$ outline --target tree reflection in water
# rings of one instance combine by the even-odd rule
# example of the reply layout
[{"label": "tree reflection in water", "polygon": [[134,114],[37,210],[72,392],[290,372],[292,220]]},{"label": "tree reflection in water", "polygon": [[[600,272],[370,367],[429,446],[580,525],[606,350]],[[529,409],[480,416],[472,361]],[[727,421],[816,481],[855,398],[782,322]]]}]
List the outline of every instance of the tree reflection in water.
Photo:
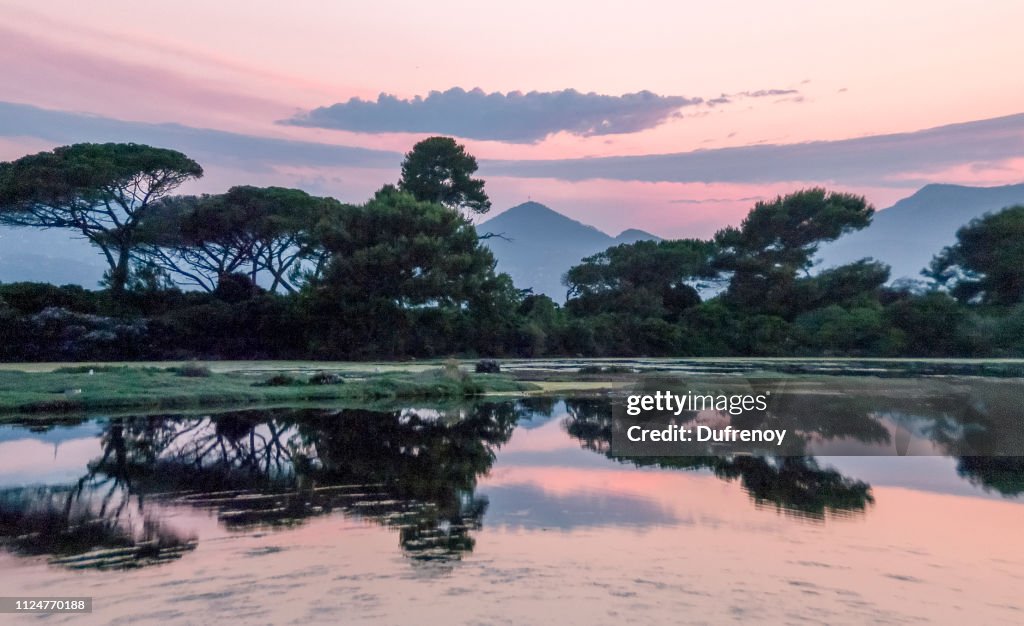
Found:
[{"label": "tree reflection in water", "polygon": [[[494,465],[496,449],[508,441],[517,423],[528,429],[545,422],[535,418],[553,414],[557,401],[551,398],[527,398],[512,402],[495,402],[443,409],[329,409],[247,410],[196,417],[169,416],[110,419],[103,425],[101,452],[77,483],[61,486],[0,490],[0,545],[18,554],[47,556],[61,566],[77,568],[131,568],[175,560],[196,547],[195,537],[175,532],[159,515],[164,506],[183,505],[211,510],[227,528],[279,528],[297,525],[314,516],[340,511],[397,530],[401,549],[412,562],[452,563],[474,548],[473,534],[480,528],[489,502],[477,493],[477,479]],[[1001,425],[1018,423],[1019,405],[1008,399],[945,398],[942,402],[923,403],[891,398],[833,397],[825,414],[818,401],[794,401],[775,408],[780,427],[791,429],[793,446],[778,456],[720,455],[619,459],[640,466],[708,470],[721,479],[738,481],[755,503],[807,518],[861,514],[873,503],[870,485],[819,465],[809,452],[808,441],[851,440],[878,447],[891,446],[890,432],[879,416],[897,417],[959,460],[958,472],[967,479],[1011,497],[1024,493],[1024,459],[1017,457],[984,457],[961,454],[965,446],[981,449],[1020,436],[1020,427],[1006,435]],[[610,457],[612,407],[608,398],[566,400],[565,429],[587,449]],[[733,425],[756,425],[760,417],[741,416]]]},{"label": "tree reflection in water", "polygon": [[[737,479],[758,505],[767,504],[794,515],[820,519],[827,514],[860,514],[874,501],[868,484],[842,476],[835,470],[821,468],[807,450],[810,442],[854,441],[865,445],[860,454],[906,454],[910,442],[897,440],[902,432],[927,440],[937,452],[956,458],[958,474],[987,490],[993,490],[1009,498],[1024,494],[1024,456],[1009,456],[1024,449],[1024,421],[1020,386],[979,380],[956,384],[927,380],[928,385],[915,395],[881,388],[874,393],[832,385],[825,409],[821,395],[786,392],[785,382],[771,387],[775,400],[763,414],[752,411],[740,416],[719,416],[737,428],[752,428],[770,416],[773,428],[786,428],[788,433],[784,454],[773,456],[717,455],[710,452],[701,456],[617,458],[611,455],[612,409],[607,399],[569,401],[566,428],[585,448],[639,466],[711,470],[717,476],[730,480]],[[660,378],[650,383],[651,389],[668,388]],[[682,413],[680,421],[694,420],[697,412]],[[893,441],[890,428],[896,429],[897,441]]]},{"label": "tree reflection in water", "polygon": [[[729,480],[739,479],[742,486],[758,505],[770,504],[785,512],[799,516],[820,519],[827,513],[845,515],[863,512],[873,501],[868,484],[845,477],[835,470],[820,468],[811,456],[791,456],[773,457],[738,455],[723,456],[715,455],[668,457],[613,457],[611,452],[612,414],[610,403],[606,400],[578,400],[567,402],[569,417],[566,422],[567,432],[582,443],[583,447],[623,462],[631,463],[639,467],[654,467],[701,470],[711,470],[717,477]],[[878,429],[868,426],[864,432],[872,441],[880,435]],[[830,430],[835,429],[835,422],[830,420],[824,425]]]},{"label": "tree reflection in water", "polygon": [[[416,561],[452,561],[473,548],[472,532],[480,527],[488,501],[475,495],[476,479],[493,465],[496,448],[507,441],[523,409],[512,402],[446,410],[321,410],[242,411],[196,418],[162,417],[111,419],[102,436],[103,455],[89,464],[88,472],[75,486],[54,490],[9,490],[0,501],[0,542],[19,553],[52,555],[55,562],[75,567],[136,567],[179,557],[195,545],[194,539],[178,539],[153,517],[144,517],[154,502],[167,505],[182,504],[212,509],[227,527],[275,527],[299,524],[309,517],[339,511],[398,529],[403,552]],[[135,530],[130,508],[145,519]]]},{"label": "tree reflection in water", "polygon": [[102,438],[103,456],[89,466],[88,472],[73,485],[60,487],[37,487],[0,491],[0,544],[15,553],[26,555],[48,555],[52,563],[75,569],[123,569],[147,566],[174,560],[195,548],[195,537],[181,535],[144,510],[142,496],[132,489],[132,475],[129,469],[129,452],[124,425],[115,421],[105,431]]}]

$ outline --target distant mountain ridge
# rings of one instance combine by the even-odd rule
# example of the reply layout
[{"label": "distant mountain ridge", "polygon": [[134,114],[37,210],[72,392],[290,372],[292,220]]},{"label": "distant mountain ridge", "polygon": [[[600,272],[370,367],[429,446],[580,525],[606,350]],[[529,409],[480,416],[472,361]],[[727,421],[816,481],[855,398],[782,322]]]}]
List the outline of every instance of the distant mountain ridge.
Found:
[{"label": "distant mountain ridge", "polygon": [[644,240],[660,241],[659,237],[638,229],[628,229],[614,238],[594,227],[572,219],[542,204],[532,201],[515,206],[477,226],[478,232],[502,235],[485,240],[485,244],[491,249],[498,261],[497,270],[510,274],[518,288],[533,288],[535,293],[543,293],[560,303],[565,300],[566,289],[561,283],[562,276],[582,259],[616,245]]},{"label": "distant mountain ridge", "polygon": [[974,187],[946,184],[930,184],[886,209],[877,212],[868,228],[845,236],[821,248],[818,256],[821,268],[848,263],[869,256],[892,266],[891,278],[922,278],[920,273],[944,247],[955,243],[957,230],[974,218],[1017,204],[1024,204],[1024,184],[989,187]]}]

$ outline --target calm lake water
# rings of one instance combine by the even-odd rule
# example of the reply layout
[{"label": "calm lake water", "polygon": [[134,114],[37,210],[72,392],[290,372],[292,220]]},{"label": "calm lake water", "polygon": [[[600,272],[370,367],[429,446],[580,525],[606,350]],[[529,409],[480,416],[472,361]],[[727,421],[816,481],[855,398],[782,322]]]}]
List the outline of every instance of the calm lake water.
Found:
[{"label": "calm lake water", "polygon": [[[803,456],[711,456],[628,460],[609,457],[611,408],[608,398],[535,398],[464,405],[342,409],[243,410],[191,416],[108,417],[0,427],[0,595],[93,596],[92,615],[18,616],[18,621],[56,623],[204,623],[222,620],[246,623],[667,623],[748,620],[775,622],[1024,622],[1024,461],[1019,457],[957,457],[957,438],[1003,438],[991,425],[1021,423],[1022,399],[1020,383],[963,383],[970,393],[942,399],[927,394],[913,401],[869,393],[817,402],[818,412],[790,409],[805,445]],[[909,456],[835,456],[900,448]]]}]

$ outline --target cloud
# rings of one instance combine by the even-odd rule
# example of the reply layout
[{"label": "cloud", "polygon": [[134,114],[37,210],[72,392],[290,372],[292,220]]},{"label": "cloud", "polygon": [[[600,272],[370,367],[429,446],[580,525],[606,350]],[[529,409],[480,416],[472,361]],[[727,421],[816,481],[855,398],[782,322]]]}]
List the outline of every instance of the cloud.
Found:
[{"label": "cloud", "polygon": [[661,182],[730,182],[759,183],[790,180],[838,181],[859,184],[880,184],[903,172],[929,171],[975,162],[993,162],[1024,157],[1024,114],[949,125],[913,132],[872,136],[852,139],[791,144],[769,144],[665,154],[574,159],[518,161],[483,161],[480,170],[486,176],[553,178],[570,181],[597,179]]},{"label": "cloud", "polygon": [[273,119],[295,109],[290,104],[275,99],[283,90],[267,88],[264,95],[248,93],[231,88],[234,81],[223,80],[231,75],[210,64],[198,75],[170,69],[126,55],[120,59],[103,54],[103,46],[79,47],[20,32],[0,24],[0,83],[5,84],[4,97],[9,100],[27,102],[54,108],[102,111],[109,115],[122,115],[140,119],[204,120],[214,124],[231,123],[241,110],[258,117]]},{"label": "cloud", "polygon": [[778,102],[790,101],[795,102],[802,102],[804,99],[800,91],[796,89],[764,89],[760,90],[743,91],[729,94],[723,93],[720,96],[706,100],[706,104],[710,106],[717,106],[731,103],[737,100],[744,99],[753,99],[769,97],[776,97],[791,96],[775,101]]},{"label": "cloud", "polygon": [[284,124],[371,133],[389,132],[438,133],[473,139],[503,141],[513,143],[535,143],[558,131],[583,136],[631,133],[653,128],[678,115],[680,109],[701,104],[703,99],[678,96],[662,96],[646,91],[617,96],[580,92],[572,89],[550,92],[485,92],[479,88],[469,91],[454,87],[446,91],[432,91],[428,96],[403,99],[382,92],[375,101],[352,98],[346,102],[318,108],[283,121]]},{"label": "cloud", "polygon": [[[585,180],[632,181],[655,183],[721,183],[768,184],[783,181],[814,181],[870,186],[909,186],[933,182],[935,173],[977,164],[992,164],[1024,157],[1024,113],[906,133],[794,144],[766,144],[650,155],[538,160],[481,160],[481,174],[486,178],[546,179],[572,182]],[[85,141],[131,141],[179,149],[204,164],[254,172],[301,172],[304,177],[321,175],[317,168],[363,168],[396,173],[402,158],[401,153],[350,146],[275,138],[169,124],[133,122],[17,104],[0,102],[0,137],[14,140],[0,143],[9,152],[15,143],[36,147],[45,143],[55,145]]]},{"label": "cloud", "polygon": [[763,200],[765,196],[743,196],[745,197],[725,198],[686,198],[670,200],[669,202],[673,204],[692,204],[696,205],[703,204],[718,204],[742,202],[753,202]]}]

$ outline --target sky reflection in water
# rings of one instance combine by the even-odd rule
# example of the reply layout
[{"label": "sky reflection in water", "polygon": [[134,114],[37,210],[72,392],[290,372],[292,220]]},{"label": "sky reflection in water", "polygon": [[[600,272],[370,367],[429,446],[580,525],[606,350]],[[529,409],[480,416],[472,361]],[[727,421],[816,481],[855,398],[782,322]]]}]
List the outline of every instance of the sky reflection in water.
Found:
[{"label": "sky reflection in water", "polygon": [[[237,411],[196,418],[119,418],[60,425],[39,433],[5,425],[0,430],[0,578],[11,593],[95,595],[94,622],[237,619],[331,621],[342,614],[354,621],[452,620],[529,621],[560,615],[568,622],[756,617],[767,620],[1020,618],[1019,588],[1024,581],[1024,548],[1018,538],[1024,515],[1020,496],[1024,473],[1019,459],[959,459],[948,456],[642,459],[634,461],[607,458],[607,400],[532,400],[436,409]],[[893,422],[880,411],[866,415],[868,433]]]}]

